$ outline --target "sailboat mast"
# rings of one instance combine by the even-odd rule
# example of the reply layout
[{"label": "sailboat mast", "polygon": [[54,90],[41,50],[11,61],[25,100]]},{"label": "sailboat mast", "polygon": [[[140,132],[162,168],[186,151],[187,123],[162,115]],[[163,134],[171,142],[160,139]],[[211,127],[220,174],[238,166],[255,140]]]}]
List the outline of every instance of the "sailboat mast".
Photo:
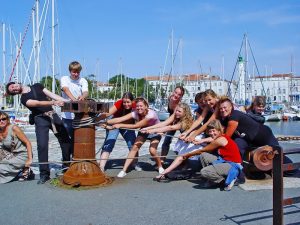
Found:
[{"label": "sailboat mast", "polygon": [[135,78],[135,97],[138,97],[137,88],[137,78]]},{"label": "sailboat mast", "polygon": [[[174,44],[173,37],[174,33],[173,35],[174,32],[172,28],[171,37],[171,75],[170,73],[171,79],[171,83],[173,83],[173,77],[172,77],[174,66],[174,59],[173,61],[174,57]],[[172,90],[169,91],[172,92]]]},{"label": "sailboat mast", "polygon": [[225,68],[224,61],[224,55],[222,55],[222,62],[221,69],[222,79],[224,82],[224,66]]},{"label": "sailboat mast", "polygon": [[38,79],[39,82],[40,80],[40,53],[39,55],[40,51],[40,29],[39,12],[39,0],[36,0],[36,72]]},{"label": "sailboat mast", "polygon": [[3,23],[2,26],[2,38],[3,36],[2,41],[2,55],[3,71],[3,85],[5,84],[6,80],[6,50],[5,35],[5,23]]},{"label": "sailboat mast", "polygon": [[54,6],[55,0],[52,0],[52,93],[55,93],[55,25],[54,18],[55,20],[54,16],[55,18],[54,10]]},{"label": "sailboat mast", "polygon": [[122,58],[120,58],[120,63],[119,61],[120,65],[120,77],[121,91],[120,90],[121,94],[121,98],[123,95],[123,86],[122,71]]}]

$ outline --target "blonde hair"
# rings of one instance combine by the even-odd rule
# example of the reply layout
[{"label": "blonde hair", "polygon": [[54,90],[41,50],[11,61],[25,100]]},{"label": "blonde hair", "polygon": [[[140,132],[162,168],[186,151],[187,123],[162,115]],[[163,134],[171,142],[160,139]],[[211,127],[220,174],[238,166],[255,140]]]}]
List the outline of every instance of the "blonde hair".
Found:
[{"label": "blonde hair", "polygon": [[189,105],[185,103],[179,103],[177,107],[179,107],[183,109],[184,116],[181,118],[177,121],[182,123],[182,130],[186,130],[190,128],[193,122],[193,119],[191,111]]},{"label": "blonde hair", "polygon": [[7,125],[10,125],[10,120],[9,116],[6,112],[0,111],[0,117],[5,117],[7,120]]},{"label": "blonde hair", "polygon": [[71,72],[72,71],[76,71],[80,73],[82,69],[82,68],[81,64],[77,61],[74,61],[70,63],[69,66],[69,71]]},{"label": "blonde hair", "polygon": [[218,95],[211,89],[207,89],[204,93],[204,95],[205,97],[209,95],[214,98],[218,98]]},{"label": "blonde hair", "polygon": [[218,120],[212,120],[207,126],[207,130],[206,128],[207,134],[209,130],[214,129],[218,130],[219,131],[223,134],[224,133],[224,129],[220,121]]}]

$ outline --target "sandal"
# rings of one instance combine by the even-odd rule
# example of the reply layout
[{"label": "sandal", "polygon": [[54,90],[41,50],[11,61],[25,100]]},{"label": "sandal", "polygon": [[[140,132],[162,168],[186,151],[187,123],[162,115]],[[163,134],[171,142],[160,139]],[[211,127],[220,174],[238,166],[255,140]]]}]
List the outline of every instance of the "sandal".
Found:
[{"label": "sandal", "polygon": [[33,172],[30,167],[24,167],[19,178],[19,181],[33,180],[35,178],[35,174]]},{"label": "sandal", "polygon": [[158,176],[153,178],[153,181],[162,182],[169,182],[170,181],[167,176],[167,175],[162,174]]}]

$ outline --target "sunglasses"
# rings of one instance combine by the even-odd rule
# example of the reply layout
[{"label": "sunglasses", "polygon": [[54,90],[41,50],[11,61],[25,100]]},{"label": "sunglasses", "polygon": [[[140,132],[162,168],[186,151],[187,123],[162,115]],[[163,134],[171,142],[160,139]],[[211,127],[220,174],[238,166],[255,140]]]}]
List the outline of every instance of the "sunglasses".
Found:
[{"label": "sunglasses", "polygon": [[0,118],[0,121],[6,121],[8,119],[6,118]]}]

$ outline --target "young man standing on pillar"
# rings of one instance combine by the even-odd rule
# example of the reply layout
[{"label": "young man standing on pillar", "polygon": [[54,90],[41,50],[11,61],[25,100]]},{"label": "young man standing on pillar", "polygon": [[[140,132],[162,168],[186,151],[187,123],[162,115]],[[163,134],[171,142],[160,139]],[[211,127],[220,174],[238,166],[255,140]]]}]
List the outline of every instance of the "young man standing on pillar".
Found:
[{"label": "young man standing on pillar", "polygon": [[[61,83],[62,97],[67,100],[72,101],[80,101],[85,100],[88,96],[88,84],[87,80],[79,76],[82,69],[82,67],[80,63],[76,61],[74,61],[69,64],[69,68],[70,76],[63,76],[61,79]],[[74,113],[68,112],[62,112],[62,118],[64,126],[65,126],[72,141],[73,144],[74,142],[74,130],[72,125],[74,117],[75,117]],[[73,147],[72,149],[72,154],[73,152]]]}]

